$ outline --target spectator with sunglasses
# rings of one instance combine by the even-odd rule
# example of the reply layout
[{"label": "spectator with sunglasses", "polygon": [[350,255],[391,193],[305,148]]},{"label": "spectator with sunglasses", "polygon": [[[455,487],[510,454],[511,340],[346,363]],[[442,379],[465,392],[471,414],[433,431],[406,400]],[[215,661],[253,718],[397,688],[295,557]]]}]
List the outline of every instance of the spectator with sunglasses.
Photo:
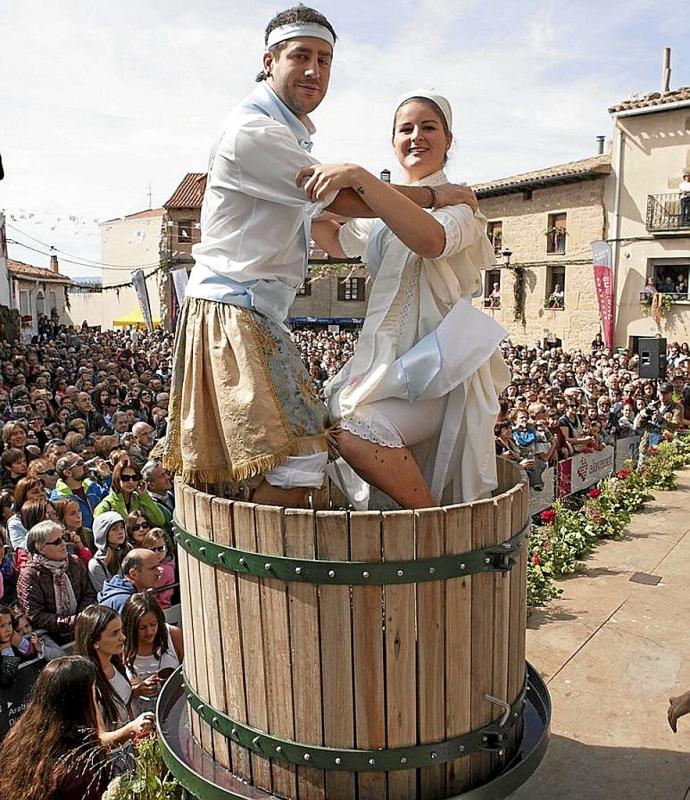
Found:
[{"label": "spectator with sunglasses", "polygon": [[20,574],[17,586],[18,599],[34,629],[43,629],[60,644],[72,640],[76,617],[82,610],[96,601],[96,596],[85,568],[77,557],[68,554],[62,526],[50,519],[32,527],[27,536],[27,547],[30,557]]},{"label": "spectator with sunglasses", "polygon": [[57,472],[52,462],[47,457],[42,457],[32,461],[29,465],[27,471],[27,477],[35,477],[41,480],[48,495],[55,488],[57,480]]},{"label": "spectator with sunglasses", "polygon": [[119,459],[113,470],[112,485],[109,492],[96,508],[94,512],[95,518],[107,511],[116,511],[125,519],[130,512],[135,511],[140,512],[147,520],[151,526],[161,526],[165,524],[164,514],[150,495],[141,479],[140,473],[128,457]]},{"label": "spectator with sunglasses", "polygon": [[127,535],[127,539],[132,548],[142,547],[142,542],[148,533],[151,527],[146,517],[139,511],[132,511],[127,516],[125,520],[125,527]]},{"label": "spectator with sunglasses", "polygon": [[158,555],[160,559],[159,566],[161,570],[160,588],[155,591],[156,598],[160,606],[164,610],[171,607],[175,590],[172,585],[178,582],[177,566],[173,546],[163,528],[153,527],[146,535],[141,544],[142,548],[150,550]]}]

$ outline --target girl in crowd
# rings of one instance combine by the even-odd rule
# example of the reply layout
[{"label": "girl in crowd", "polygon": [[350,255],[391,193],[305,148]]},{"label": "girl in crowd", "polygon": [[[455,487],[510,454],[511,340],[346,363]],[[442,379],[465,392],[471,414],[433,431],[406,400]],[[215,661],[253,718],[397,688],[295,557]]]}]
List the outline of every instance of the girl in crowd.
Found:
[{"label": "girl in crowd", "polygon": [[[161,570],[160,587],[170,586],[177,581],[176,566],[176,561],[173,548],[163,528],[152,528],[144,538],[140,546],[159,554],[161,560],[159,565]],[[163,610],[171,607],[174,591],[172,587],[156,591],[156,599]]]},{"label": "girl in crowd", "polygon": [[140,474],[129,458],[122,458],[114,465],[111,489],[104,499],[99,503],[94,512],[94,518],[107,511],[117,511],[124,520],[130,512],[135,511],[140,512],[147,520],[150,525],[161,526],[165,524],[165,517],[142,483]]},{"label": "girl in crowd", "polygon": [[81,508],[76,500],[63,499],[54,501],[55,510],[57,521],[62,525],[67,536],[68,552],[78,556],[87,569],[92,556],[93,536],[91,531],[83,527]]},{"label": "girl in crowd", "polygon": [[392,146],[402,169],[404,183],[428,188],[431,211],[425,211],[358,165],[315,165],[301,171],[297,178],[313,201],[322,198],[328,190],[352,187],[380,220],[355,220],[341,227],[335,220],[315,221],[311,235],[330,256],[364,256],[374,279],[363,330],[352,358],[325,389],[330,416],[341,425],[336,439],[342,456],[359,475],[408,509],[432,506],[445,502],[469,501],[488,495],[497,485],[492,429],[499,410],[498,396],[511,379],[498,347],[506,332],[490,317],[471,305],[471,297],[481,291],[481,269],[494,260],[486,232],[486,219],[464,204],[434,210],[437,187],[448,182],[443,169],[452,140],[452,114],[448,99],[421,89],[399,99],[393,121]]},{"label": "girl in crowd", "polygon": [[134,693],[122,661],[123,648],[125,640],[121,618],[114,610],[103,606],[92,605],[79,615],[75,629],[75,652],[85,657],[94,665],[96,673],[95,697],[102,722],[101,742],[117,749],[113,754],[119,769],[125,766],[131,740],[138,734],[152,731],[154,726],[153,714],[148,712],[132,718],[130,704],[133,697],[151,689],[156,681],[143,682]]},{"label": "girl in crowd", "polygon": [[96,671],[93,664],[79,656],[68,656],[51,661],[40,673],[29,706],[10,731],[0,752],[3,796],[25,800],[70,800],[75,797],[84,800],[99,800],[112,777],[106,750],[99,740],[97,714],[94,698]]},{"label": "girl in crowd", "polygon": [[95,518],[93,533],[95,548],[95,554],[88,564],[89,576],[93,587],[96,592],[101,591],[104,582],[118,572],[125,555],[131,548],[127,542],[124,521],[120,514],[114,511],[107,511]]},{"label": "girl in crowd", "polygon": [[28,529],[22,524],[21,515],[22,508],[26,502],[46,499],[46,494],[42,482],[39,478],[23,478],[17,483],[14,493],[14,512],[8,521],[8,530],[11,544],[15,551],[20,548],[26,550],[26,540]]},{"label": "girl in crowd", "polygon": [[134,548],[141,547],[144,539],[150,531],[151,527],[146,517],[140,511],[132,511],[126,516],[125,525],[128,543]]},{"label": "girl in crowd", "polygon": [[182,662],[184,654],[182,633],[179,628],[167,624],[162,610],[152,593],[137,593],[129,598],[123,609],[122,622],[125,636],[124,663],[132,686],[140,689],[132,704],[135,714],[153,710],[157,696],[164,681]]}]

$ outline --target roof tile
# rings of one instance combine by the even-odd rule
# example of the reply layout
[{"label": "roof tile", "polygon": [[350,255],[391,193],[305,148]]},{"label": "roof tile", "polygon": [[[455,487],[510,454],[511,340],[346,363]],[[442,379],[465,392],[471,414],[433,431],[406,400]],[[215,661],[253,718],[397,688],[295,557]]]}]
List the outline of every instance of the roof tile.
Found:
[{"label": "roof tile", "polygon": [[49,269],[38,267],[10,259],[8,259],[8,270],[10,274],[19,277],[25,277],[69,284],[72,283],[71,279],[62,273],[56,273]]},{"label": "roof tile", "polygon": [[609,174],[611,170],[611,157],[608,153],[597,156],[533,171],[474,185],[471,187],[479,198],[516,192],[522,189],[539,188],[540,186],[553,185]]},{"label": "roof tile", "polygon": [[630,110],[659,106],[660,107],[672,103],[685,100],[690,100],[690,87],[682,87],[665,93],[656,92],[650,93],[644,96],[630,99],[622,102],[609,108],[609,113],[613,114]]},{"label": "roof tile", "polygon": [[163,205],[165,209],[176,208],[200,208],[202,204],[203,196],[206,184],[206,173],[187,173],[175,190],[173,194]]}]

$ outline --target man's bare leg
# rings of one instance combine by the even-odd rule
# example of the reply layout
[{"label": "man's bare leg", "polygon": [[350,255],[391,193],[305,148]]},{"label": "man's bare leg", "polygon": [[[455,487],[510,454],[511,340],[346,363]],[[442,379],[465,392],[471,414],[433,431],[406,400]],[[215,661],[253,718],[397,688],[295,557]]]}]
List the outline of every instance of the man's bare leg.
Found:
[{"label": "man's bare leg", "polygon": [[358,437],[347,431],[340,430],[336,435],[338,448],[342,457],[364,480],[384,492],[405,509],[416,509],[434,507],[436,503],[414,457],[408,447],[392,448],[383,446]]},{"label": "man's bare leg", "polygon": [[282,506],[288,508],[309,508],[308,497],[311,490],[304,487],[299,487],[287,489],[274,486],[264,479],[254,491],[251,497],[251,502],[258,504]]}]

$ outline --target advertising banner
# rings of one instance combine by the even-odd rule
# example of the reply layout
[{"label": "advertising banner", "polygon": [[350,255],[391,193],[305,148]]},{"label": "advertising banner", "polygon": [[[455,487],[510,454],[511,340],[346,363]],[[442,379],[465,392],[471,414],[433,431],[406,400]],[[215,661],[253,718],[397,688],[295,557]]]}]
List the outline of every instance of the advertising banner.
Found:
[{"label": "advertising banner", "polygon": [[606,446],[602,450],[591,453],[584,453],[578,454],[569,459],[559,462],[558,467],[558,496],[563,497],[583,490],[610,475],[614,468],[614,447]]},{"label": "advertising banner", "polygon": [[604,241],[597,240],[592,242],[594,278],[602,327],[602,333],[605,344],[608,348],[613,348],[614,318],[614,300],[613,283],[612,252],[610,246]]},{"label": "advertising banner", "polygon": [[150,333],[154,329],[149,298],[144,273],[142,269],[137,269],[132,274],[132,284],[136,292],[144,320]]}]

